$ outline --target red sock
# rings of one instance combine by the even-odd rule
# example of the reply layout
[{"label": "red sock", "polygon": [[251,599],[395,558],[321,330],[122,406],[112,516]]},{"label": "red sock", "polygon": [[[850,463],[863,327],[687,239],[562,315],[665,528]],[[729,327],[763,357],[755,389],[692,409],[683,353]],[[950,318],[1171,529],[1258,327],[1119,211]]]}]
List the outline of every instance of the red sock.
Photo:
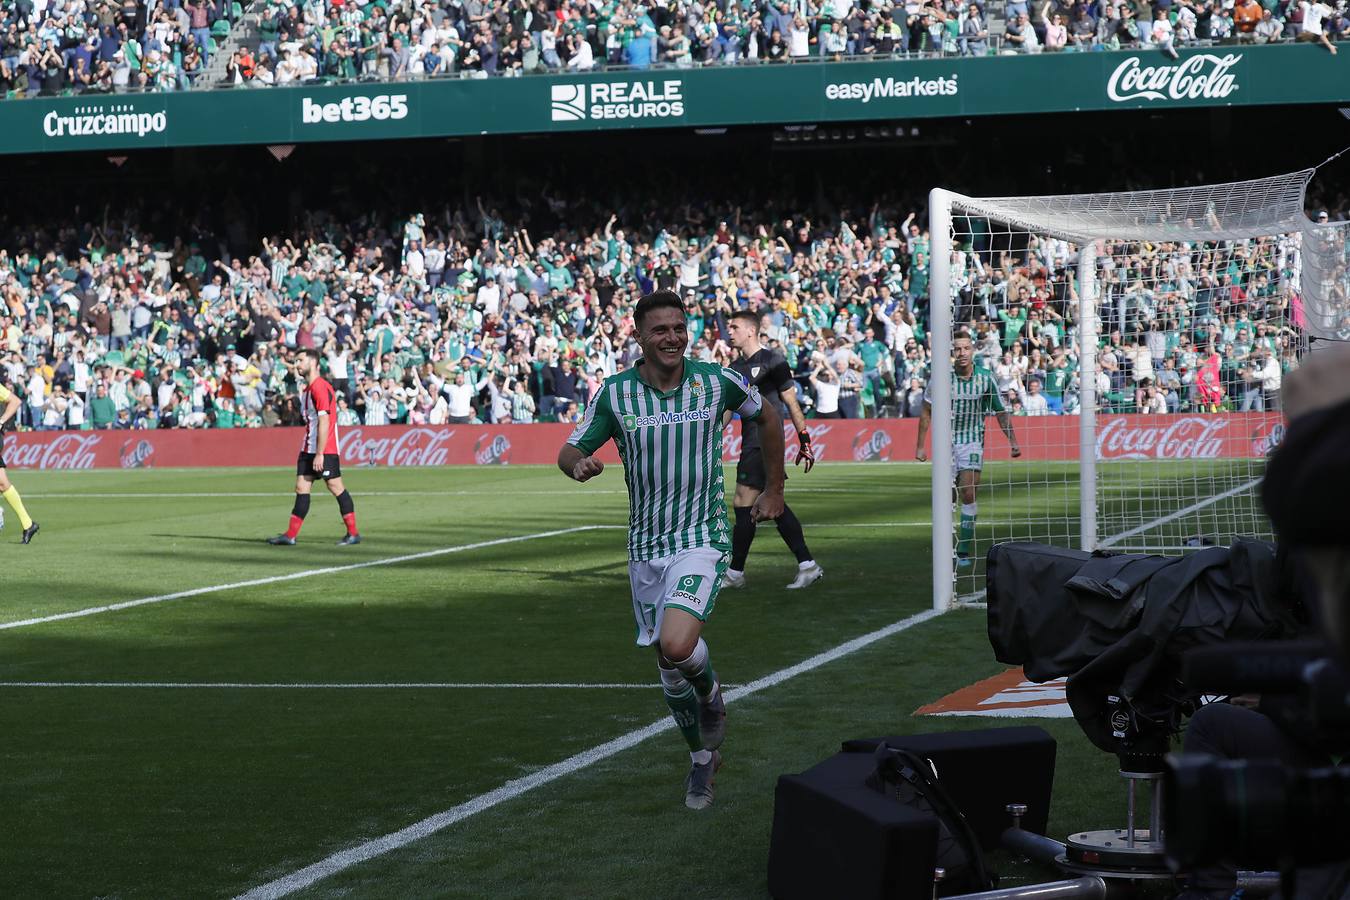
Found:
[{"label": "red sock", "polygon": [[289,527],[286,533],[287,537],[294,539],[299,533],[303,524],[303,518],[291,514]]},{"label": "red sock", "polygon": [[347,528],[349,535],[355,535],[358,533],[357,529],[355,512],[343,514],[342,518]]}]

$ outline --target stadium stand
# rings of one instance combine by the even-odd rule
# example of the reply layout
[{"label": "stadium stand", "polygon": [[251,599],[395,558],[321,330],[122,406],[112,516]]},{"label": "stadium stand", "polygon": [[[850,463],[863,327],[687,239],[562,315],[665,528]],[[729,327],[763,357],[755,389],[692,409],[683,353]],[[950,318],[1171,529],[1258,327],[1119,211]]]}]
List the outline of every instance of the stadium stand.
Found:
[{"label": "stadium stand", "polygon": [[[695,355],[726,362],[725,316],[740,307],[762,310],[769,341],[787,356],[811,410],[821,385],[844,415],[917,415],[929,367],[925,337],[928,241],[915,202],[886,195],[869,208],[816,205],[807,213],[771,207],[679,203],[676,188],[632,193],[669,212],[669,220],[651,219],[636,202],[565,201],[545,184],[495,199],[426,203],[423,213],[357,212],[341,205],[304,212],[302,225],[284,236],[196,225],[155,229],[146,210],[108,211],[101,223],[72,217],[59,227],[8,215],[0,240],[0,285],[6,308],[0,322],[0,375],[25,399],[24,428],[248,427],[298,422],[289,351],[312,346],[325,351],[347,423],[573,420],[582,413],[600,378],[633,361],[631,306],[642,292],[669,287],[685,296]],[[1185,267],[1196,276],[1162,290],[1132,293],[1120,316],[1110,311],[1101,361],[1102,403],[1128,412],[1156,403],[1168,412],[1249,406],[1260,402],[1243,376],[1246,358],[1260,346],[1282,367],[1292,361],[1291,304],[1297,304],[1287,239],[1258,242],[1237,271],[1215,271],[1225,249],[1160,245],[1142,267]],[[988,271],[965,270],[960,318],[979,340],[981,357],[1017,410],[1033,378],[1045,386],[1051,413],[1076,409],[1076,330],[1061,248],[1047,245],[1013,255]],[[1199,372],[1217,364],[1222,383],[1218,394],[1200,392]],[[1139,383],[1144,371],[1152,371],[1155,394]]]},{"label": "stadium stand", "polygon": [[337,0],[260,0],[246,5],[237,0],[100,0],[25,0],[7,5],[0,26],[0,85],[10,97],[90,92],[169,91],[211,86],[256,86],[411,78],[516,76],[530,73],[908,57],[1147,49],[1175,55],[1176,47],[1317,41],[1333,53],[1350,32],[1345,0],[1333,5],[1315,0],[1245,0],[1237,4],[1211,0],[1179,0],[1173,3],[1036,0],[934,0],[856,4],[849,0],[763,0],[749,5],[673,0],[666,3],[473,0],[341,2]]}]

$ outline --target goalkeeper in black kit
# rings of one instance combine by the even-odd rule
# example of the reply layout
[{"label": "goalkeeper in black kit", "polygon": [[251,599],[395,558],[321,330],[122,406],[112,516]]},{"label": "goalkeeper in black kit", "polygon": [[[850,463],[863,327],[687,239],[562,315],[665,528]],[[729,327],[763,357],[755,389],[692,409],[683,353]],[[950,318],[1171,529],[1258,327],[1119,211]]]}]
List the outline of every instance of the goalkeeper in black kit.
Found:
[{"label": "goalkeeper in black kit", "polygon": [[[795,384],[784,356],[760,344],[760,315],[748,310],[741,310],[731,316],[728,325],[731,344],[739,353],[739,358],[730,366],[758,389],[765,402],[786,407],[799,438],[798,464],[804,463],[804,471],[809,473],[814,461],[805,419],[796,400]],[[737,467],[737,482],[733,505],[735,517],[732,545],[732,557],[724,580],[725,586],[739,588],[746,585],[745,564],[755,533],[756,526],[750,511],[766,483],[757,423],[743,423],[741,456]],[[790,591],[804,588],[819,580],[824,573],[807,548],[801,524],[787,504],[775,521],[780,535],[799,561],[797,576],[786,586]]]}]

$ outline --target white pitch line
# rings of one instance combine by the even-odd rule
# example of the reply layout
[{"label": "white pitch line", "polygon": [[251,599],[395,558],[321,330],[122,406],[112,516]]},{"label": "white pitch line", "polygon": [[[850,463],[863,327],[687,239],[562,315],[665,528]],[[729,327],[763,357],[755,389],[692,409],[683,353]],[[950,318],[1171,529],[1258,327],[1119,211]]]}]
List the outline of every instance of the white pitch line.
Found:
[{"label": "white pitch line", "polygon": [[485,689],[513,689],[622,690],[661,688],[660,683],[459,683],[425,682],[319,683],[183,682],[110,682],[66,681],[2,681],[0,688],[28,688],[37,689],[60,688],[129,689],[230,689],[289,690],[340,690],[431,689],[454,690]]},{"label": "white pitch line", "polygon": [[[524,777],[507,782],[493,790],[398,830],[335,853],[324,859],[243,893],[235,900],[275,900],[303,889],[318,881],[375,858],[389,853],[512,799],[593,765],[673,728],[673,721],[667,717],[575,755]],[[856,652],[872,644],[929,620],[940,613],[928,610],[859,637],[726,693],[725,700],[729,703],[748,697]]]},{"label": "white pitch line", "polygon": [[[1112,546],[1131,537],[1148,532],[1160,526],[1251,489],[1260,484],[1262,479],[1258,478],[1213,497],[1194,503],[1187,507],[1100,541],[1098,546],[1103,548]],[[986,594],[986,590],[982,589],[970,594],[957,596],[956,601],[957,606],[975,608],[985,608],[987,604],[979,603]],[[1142,547],[1130,549],[1139,550],[1175,550],[1175,547]]]},{"label": "white pitch line", "polygon": [[586,525],[562,529],[510,537],[343,565],[326,567],[238,582],[208,586],[56,614],[9,622],[0,623],[0,630],[5,630],[99,614],[219,592],[272,584],[318,576],[430,558],[473,550],[594,530],[615,529],[627,527],[615,525]]},{"label": "white pitch line", "polygon": [[1261,483],[1262,478],[1256,478],[1244,484],[1212,497],[1198,502],[1179,510],[1101,541],[1098,546],[1109,547],[1129,538],[1149,531],[1189,514],[1251,489]]},{"label": "white pitch line", "polygon": [[[24,497],[50,499],[162,499],[185,498],[272,498],[293,496],[293,491],[221,492],[196,491],[176,492],[129,492],[25,492]],[[511,490],[427,490],[409,491],[387,490],[383,491],[361,491],[358,496],[365,497],[434,496],[564,496],[574,498],[580,496],[575,490],[543,490],[533,491]],[[870,492],[871,488],[861,486],[852,488],[794,487],[792,493],[828,493],[848,494]],[[628,493],[626,489],[586,488],[585,495],[619,495]]]}]

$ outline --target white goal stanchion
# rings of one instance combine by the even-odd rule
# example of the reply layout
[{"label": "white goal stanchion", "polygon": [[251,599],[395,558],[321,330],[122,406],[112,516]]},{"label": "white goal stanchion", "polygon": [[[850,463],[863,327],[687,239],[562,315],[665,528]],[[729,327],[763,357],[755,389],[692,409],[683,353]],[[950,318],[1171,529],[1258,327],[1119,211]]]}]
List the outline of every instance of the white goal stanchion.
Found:
[{"label": "white goal stanchion", "polygon": [[[939,189],[930,192],[931,272],[929,306],[934,608],[983,599],[984,556],[993,543],[1020,539],[1088,550],[1104,548],[1172,554],[1245,536],[1271,537],[1258,492],[1265,456],[1282,435],[1279,386],[1316,336],[1349,335],[1346,225],[1314,226],[1303,213],[1304,195],[1313,170],[1254,181],[1178,189],[1037,197],[971,198]],[[953,336],[970,341],[962,371],[953,369]],[[1022,453],[1014,459],[1005,424]]]}]

